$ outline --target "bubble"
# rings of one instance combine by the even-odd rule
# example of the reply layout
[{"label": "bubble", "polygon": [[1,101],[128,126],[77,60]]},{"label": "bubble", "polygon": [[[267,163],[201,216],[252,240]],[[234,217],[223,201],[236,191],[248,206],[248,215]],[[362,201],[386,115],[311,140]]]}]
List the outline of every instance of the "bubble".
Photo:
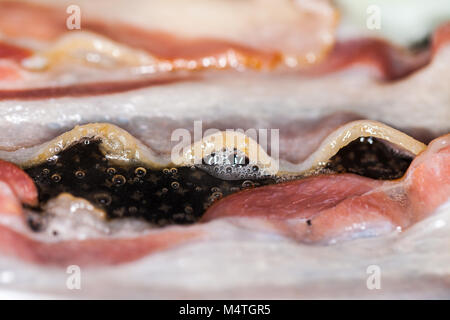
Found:
[{"label": "bubble", "polygon": [[107,193],[105,193],[101,192],[103,193],[98,193],[94,195],[94,197],[97,202],[98,203],[102,205],[106,205],[107,206],[111,204],[112,200],[111,196]]},{"label": "bubble", "polygon": [[44,175],[48,175],[50,172],[50,170],[46,168],[45,167],[42,171],[43,176]]},{"label": "bubble", "polygon": [[112,176],[116,174],[116,169],[111,167],[107,169],[106,172],[108,174]]},{"label": "bubble", "polygon": [[172,174],[177,174],[178,173],[178,169],[176,168],[171,168],[170,171]]},{"label": "bubble", "polygon": [[170,172],[171,171],[167,168],[164,168],[163,171],[164,174],[169,174]]},{"label": "bubble", "polygon": [[194,210],[193,209],[191,206],[186,206],[184,209],[185,213],[189,214],[193,213]]},{"label": "bubble", "polygon": [[215,192],[211,195],[211,199],[213,200],[217,200],[223,197],[223,194],[220,192]]},{"label": "bubble", "polygon": [[163,188],[161,189],[162,193],[167,193],[168,191],[168,189],[167,188]]},{"label": "bubble", "polygon": [[142,167],[139,167],[135,169],[135,175],[138,177],[144,177],[146,174],[146,169]]},{"label": "bubble", "polygon": [[58,156],[55,155],[47,159],[47,163],[50,165],[52,165],[56,164],[58,160]]},{"label": "bubble", "polygon": [[126,178],[122,175],[115,175],[112,179],[112,181],[116,186],[120,186],[126,183]]},{"label": "bubble", "polygon": [[82,142],[86,145],[89,145],[90,143],[90,141],[89,140],[85,140]]},{"label": "bubble", "polygon": [[171,187],[174,189],[178,189],[180,186],[181,185],[177,182],[175,181],[171,183]]},{"label": "bubble", "polygon": [[261,169],[256,165],[251,165],[249,159],[242,151],[229,149],[224,150],[205,157],[202,164],[197,167],[209,173],[213,176],[225,180],[242,180],[255,178],[259,178],[262,174]]},{"label": "bubble", "polygon": [[243,182],[242,185],[243,188],[251,188],[255,186],[254,182],[250,181],[251,180],[247,180]]},{"label": "bubble", "polygon": [[213,193],[215,192],[219,192],[222,190],[220,188],[216,187],[212,187],[211,189],[211,193],[212,191]]},{"label": "bubble", "polygon": [[79,170],[75,172],[75,174],[76,178],[81,179],[83,179],[85,176],[85,172],[81,170]]},{"label": "bubble", "polygon": [[53,174],[51,177],[52,180],[57,183],[61,181],[62,178],[61,175],[57,174]]}]

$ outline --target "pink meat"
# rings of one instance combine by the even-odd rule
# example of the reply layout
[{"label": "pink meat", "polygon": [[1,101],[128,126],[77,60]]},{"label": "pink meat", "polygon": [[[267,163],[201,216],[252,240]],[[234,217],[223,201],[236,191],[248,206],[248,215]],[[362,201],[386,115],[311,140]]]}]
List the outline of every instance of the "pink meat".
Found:
[{"label": "pink meat", "polygon": [[28,175],[17,166],[11,163],[1,160],[0,161],[0,180],[9,185],[12,190],[18,199],[22,202],[29,205],[37,205],[37,199],[38,193],[33,181]]},{"label": "pink meat", "polygon": [[159,231],[135,238],[75,240],[55,242],[53,243],[43,242],[31,239],[25,235],[4,226],[0,226],[0,253],[18,257],[23,260],[34,263],[67,266],[72,264],[81,265],[111,265],[133,261],[143,257],[143,256],[184,243],[195,238],[199,239],[202,233],[197,230],[188,229]]}]

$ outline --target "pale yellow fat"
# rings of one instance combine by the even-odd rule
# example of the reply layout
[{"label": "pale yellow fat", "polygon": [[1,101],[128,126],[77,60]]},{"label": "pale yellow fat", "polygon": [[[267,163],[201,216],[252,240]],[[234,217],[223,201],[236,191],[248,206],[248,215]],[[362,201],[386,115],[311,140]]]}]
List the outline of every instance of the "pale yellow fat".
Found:
[{"label": "pale yellow fat", "polygon": [[279,167],[278,160],[271,157],[265,151],[255,140],[238,131],[222,131],[209,135],[185,148],[183,148],[181,153],[174,155],[170,158],[159,156],[127,132],[114,125],[105,123],[97,123],[77,126],[73,129],[42,145],[35,155],[19,164],[25,167],[29,167],[43,162],[84,138],[101,140],[100,149],[106,158],[114,162],[125,163],[132,161],[142,163],[153,168],[160,168],[176,166],[189,166],[200,162],[206,156],[214,152],[219,152],[224,149],[236,149],[241,153],[249,158],[250,163],[258,165],[264,169],[266,173],[282,175],[287,174],[299,174],[310,171],[322,166],[342,148],[360,137],[373,137],[385,140],[412,154],[416,155],[426,149],[426,145],[405,134],[382,123],[375,121],[362,120],[348,123],[338,128],[322,141],[321,145],[304,161],[300,163]]}]

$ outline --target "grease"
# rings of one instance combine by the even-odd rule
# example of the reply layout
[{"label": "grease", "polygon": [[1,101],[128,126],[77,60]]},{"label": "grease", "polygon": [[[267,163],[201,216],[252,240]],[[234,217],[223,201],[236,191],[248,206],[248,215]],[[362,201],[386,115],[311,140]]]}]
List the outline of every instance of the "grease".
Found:
[{"label": "grease", "polygon": [[[288,180],[303,178],[299,175],[285,178],[265,175],[259,167],[251,163],[248,158],[237,150],[225,150],[211,154],[203,159],[203,163],[197,166],[165,168],[161,170],[149,168],[141,163],[130,162],[127,166],[113,165],[102,153],[99,148],[100,140],[83,139],[44,162],[26,170],[38,186],[40,208],[44,208],[48,201],[64,192],[88,200],[96,207],[105,211],[107,219],[130,217],[142,218],[158,226],[173,224],[188,224],[195,223],[213,203],[233,193],[243,190],[281,182]],[[354,173],[374,179],[396,179],[402,177],[412,160],[410,156],[397,152],[379,140],[369,137],[356,140],[340,150],[319,173]]]},{"label": "grease", "polygon": [[[239,179],[231,175],[229,181],[223,173],[219,175],[211,175],[204,165],[189,167],[167,168],[159,170],[146,167],[139,163],[131,163],[127,166],[120,166],[114,165],[104,157],[99,148],[100,140],[83,140],[73,145],[54,156],[51,160],[25,170],[33,178],[38,188],[41,208],[51,199],[64,192],[87,199],[95,206],[105,211],[109,219],[128,217],[139,217],[157,225],[163,226],[169,224],[186,224],[196,222],[211,204],[229,194],[245,189],[263,185],[275,183],[275,178],[261,175],[255,176],[252,167],[248,168],[252,172],[251,176],[243,176]],[[245,158],[243,164],[235,163],[228,166],[233,168],[233,172],[247,172],[248,162]],[[219,168],[216,163],[210,167]]]}]

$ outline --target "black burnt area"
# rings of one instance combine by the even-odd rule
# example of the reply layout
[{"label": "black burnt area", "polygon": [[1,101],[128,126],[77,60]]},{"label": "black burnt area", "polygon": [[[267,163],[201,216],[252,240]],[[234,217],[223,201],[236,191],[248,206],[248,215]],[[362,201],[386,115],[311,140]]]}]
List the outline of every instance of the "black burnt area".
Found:
[{"label": "black burnt area", "polygon": [[109,218],[134,217],[142,217],[148,221],[162,226],[170,224],[187,224],[196,222],[213,202],[225,196],[246,188],[275,183],[272,178],[265,178],[242,180],[222,180],[196,167],[165,168],[161,170],[152,169],[138,164],[134,165],[122,166],[113,165],[103,155],[99,149],[100,141],[86,139],[71,146],[46,162],[25,170],[34,180],[38,188],[40,208],[49,200],[64,192],[89,200],[93,205],[104,210]]},{"label": "black burnt area", "polygon": [[358,139],[352,142],[340,150],[335,156],[331,158],[326,168],[338,173],[354,173],[363,176],[375,179],[390,180],[401,178],[406,172],[413,158],[407,155],[395,151],[390,148],[384,143],[376,138],[368,137]]}]

